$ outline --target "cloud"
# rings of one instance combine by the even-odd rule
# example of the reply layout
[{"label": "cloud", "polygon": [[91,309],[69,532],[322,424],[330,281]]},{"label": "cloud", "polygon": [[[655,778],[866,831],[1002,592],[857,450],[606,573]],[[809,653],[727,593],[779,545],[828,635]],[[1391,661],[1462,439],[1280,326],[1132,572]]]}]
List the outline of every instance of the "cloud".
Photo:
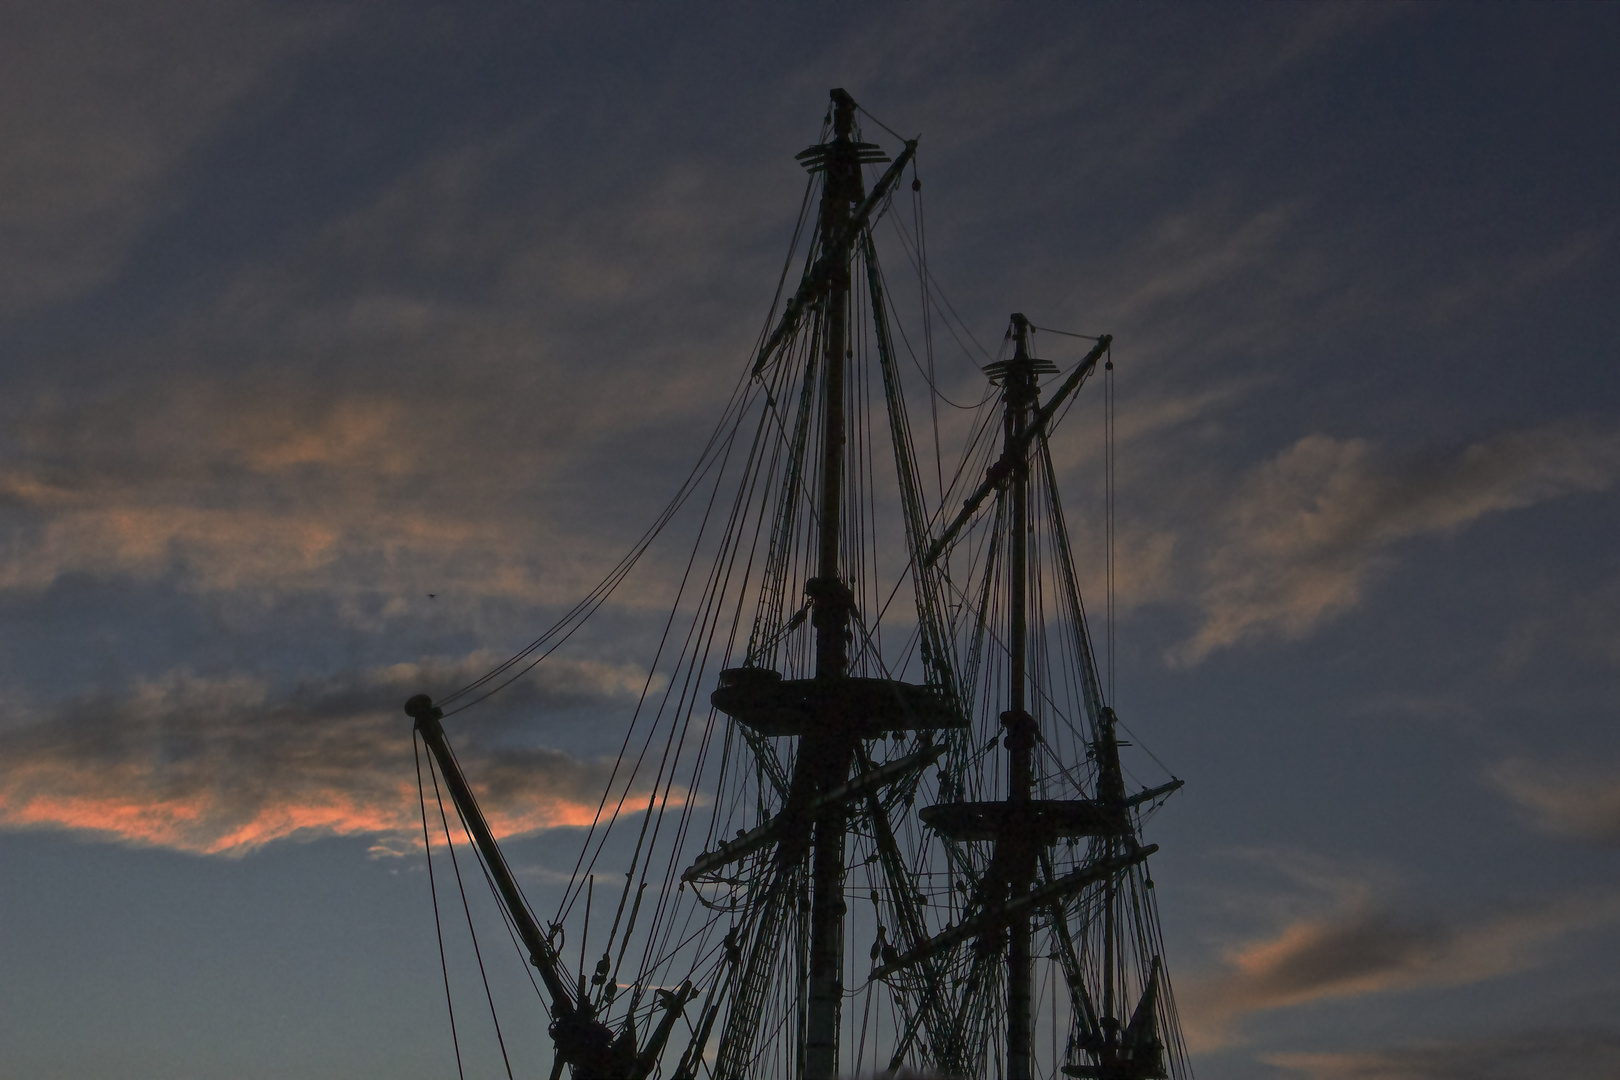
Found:
[{"label": "cloud", "polygon": [[1456,922],[1411,917],[1358,897],[1331,914],[1299,918],[1271,936],[1229,950],[1221,973],[1192,983],[1181,996],[1190,1042],[1197,1049],[1212,1049],[1232,1042],[1239,1022],[1254,1013],[1327,1000],[1477,982],[1537,964],[1545,946],[1567,934],[1620,919],[1620,894],[1588,894],[1562,898],[1534,908],[1517,909]]},{"label": "cloud", "polygon": [[1557,642],[1559,648],[1578,651],[1611,666],[1620,668],[1620,575],[1596,587],[1584,583],[1579,595],[1570,597],[1562,609],[1568,616],[1564,621],[1562,638]]},{"label": "cloud", "polygon": [[1471,265],[1461,278],[1422,300],[1425,314],[1434,322],[1441,323],[1470,315],[1489,304],[1502,304],[1525,292],[1545,285],[1583,269],[1601,257],[1616,233],[1616,222],[1578,232],[1535,253],[1480,261]]},{"label": "cloud", "polygon": [[[84,698],[62,705],[28,728],[12,734],[0,778],[0,827],[62,829],[105,839],[204,854],[240,855],[277,840],[360,835],[375,837],[378,851],[408,850],[418,842],[419,826],[410,724],[398,704],[424,686],[461,684],[489,667],[493,658],[479,654],[454,664],[441,661],[400,664],[274,696],[264,682],[248,678],[203,679],[181,671],[120,697]],[[506,836],[590,823],[609,780],[612,761],[579,759],[559,751],[529,746],[504,746],[497,754],[471,730],[452,731],[459,755],[496,834]],[[640,687],[640,674],[606,664],[551,661],[516,689],[519,706],[605,705],[610,698],[632,696]]]},{"label": "cloud", "polygon": [[[549,183],[554,158],[534,153],[535,132],[524,128],[431,154],[372,198],[257,262],[232,267],[206,305],[148,339],[120,339],[109,369],[142,373],[12,395],[0,410],[0,590],[43,591],[66,576],[159,578],[190,590],[441,596],[440,607],[490,598],[535,603],[570,601],[592,586],[655,514],[700,450],[769,294],[744,250],[758,247],[769,199],[740,177],[735,198],[713,199],[724,163],[688,154],[618,172],[612,182]],[[658,606],[668,594],[650,585],[620,599]],[[798,184],[792,161],[771,165]]]},{"label": "cloud", "polygon": [[[574,599],[619,555],[592,532],[588,515],[556,512],[559,494],[545,490],[563,456],[538,440],[520,441],[513,420],[488,419],[479,410],[387,393],[321,395],[281,382],[174,382],[148,394],[85,408],[24,407],[10,430],[21,450],[0,463],[0,590],[38,594],[67,576],[161,580],[195,593],[238,591],[269,597],[310,589],[341,598],[371,595],[387,600],[439,593],[441,614],[491,597],[541,603]],[[646,589],[626,602],[657,602],[662,594]]]},{"label": "cloud", "polygon": [[1265,1055],[1263,1062],[1289,1070],[1308,1080],[1538,1080],[1555,1075],[1563,1080],[1609,1080],[1620,1073],[1620,1033],[1605,1028],[1534,1029],[1506,1035],[1430,1042],[1412,1046],[1348,1053],[1294,1053]]},{"label": "cloud", "polygon": [[235,0],[207,5],[155,1],[134,9],[122,4],[72,0],[48,5],[6,5],[0,13],[0,145],[7,147],[0,169],[0,315],[9,315],[92,287],[115,272],[143,227],[169,207],[165,187],[191,150],[282,60],[332,32],[337,12],[291,14],[287,7]]},{"label": "cloud", "polygon": [[1620,845],[1620,770],[1595,766],[1561,767],[1520,759],[1509,759],[1494,766],[1487,773],[1487,780],[1521,808],[1529,812],[1538,827],[1551,833],[1591,840],[1608,845]]},{"label": "cloud", "polygon": [[1503,433],[1448,454],[1399,458],[1381,453],[1367,440],[1309,435],[1251,473],[1225,511],[1220,544],[1202,568],[1202,626],[1174,657],[1181,662],[1196,662],[1214,651],[1268,634],[1296,637],[1359,602],[1370,578],[1391,560],[1391,546],[1408,538],[1455,533],[1488,514],[1527,507],[1567,494],[1607,490],[1620,475],[1620,432],[1583,424],[1561,423]]},{"label": "cloud", "polygon": [[1267,208],[1239,221],[1226,220],[1226,216],[1210,213],[1210,206],[1160,219],[1135,261],[1140,273],[1127,293],[1108,309],[1123,322],[1143,321],[1152,311],[1206,292],[1242,272],[1249,272],[1277,261],[1279,244],[1299,214],[1299,206],[1284,204]]}]

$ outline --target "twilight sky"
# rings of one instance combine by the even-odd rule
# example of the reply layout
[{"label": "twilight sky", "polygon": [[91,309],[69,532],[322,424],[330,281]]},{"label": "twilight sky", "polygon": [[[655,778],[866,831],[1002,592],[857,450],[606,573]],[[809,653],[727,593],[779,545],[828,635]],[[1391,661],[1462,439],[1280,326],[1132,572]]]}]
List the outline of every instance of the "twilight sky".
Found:
[{"label": "twilight sky", "polygon": [[[1599,1080],[1620,1066],[1620,294],[1620,6],[508,5],[70,1],[0,5],[0,737],[0,1078],[441,1077],[454,1074],[416,816],[406,695],[460,686],[546,627],[631,545],[696,459],[768,309],[804,184],[792,155],[816,140],[829,86],[842,86],[897,132],[920,133],[932,272],[979,341],[994,342],[1014,309],[1044,326],[1115,334],[1119,392],[1119,711],[1187,786],[1154,820],[1155,875],[1184,1018],[1204,1080]],[[534,895],[544,898],[568,870],[670,591],[674,548],[659,550],[576,644],[454,734]],[[1095,397],[1057,439],[1082,563],[1097,566]],[[521,1075],[546,1075],[543,1024],[520,1014],[505,1026]],[[939,350],[942,388],[977,401],[984,377],[953,345]],[[493,1040],[474,1030],[476,1075],[494,1075]],[[515,996],[522,972],[491,972]]]}]

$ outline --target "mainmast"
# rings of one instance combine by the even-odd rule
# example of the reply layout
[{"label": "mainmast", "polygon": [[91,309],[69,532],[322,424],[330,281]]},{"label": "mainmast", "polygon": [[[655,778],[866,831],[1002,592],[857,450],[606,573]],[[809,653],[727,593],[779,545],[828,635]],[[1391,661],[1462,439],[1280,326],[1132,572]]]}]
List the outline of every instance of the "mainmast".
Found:
[{"label": "mainmast", "polygon": [[[1029,476],[1026,431],[1036,400],[1036,362],[1028,350],[1028,320],[1021,314],[1012,315],[1016,352],[1005,368],[1004,395],[1004,455],[1013,465],[1011,477],[1010,558],[1009,708],[1001,716],[1009,752],[1008,802],[1015,811],[1027,809],[1034,787],[1033,751],[1039,728],[1026,708],[1028,597]],[[1030,1080],[1032,1023],[1031,913],[1024,907],[1008,924],[1007,1041],[1007,1080]],[[1005,860],[1010,902],[1015,904],[1026,896],[1035,878],[1037,853],[1025,833],[1006,836]]]},{"label": "mainmast", "polygon": [[[790,342],[805,316],[812,316],[822,414],[814,538],[815,574],[803,583],[814,633],[812,678],[784,679],[780,672],[750,665],[723,671],[711,703],[761,737],[798,736],[796,760],[780,813],[750,832],[701,857],[682,875],[691,881],[774,843],[770,885],[762,890],[754,937],[716,1058],[715,1077],[731,1080],[748,1069],[764,991],[782,945],[756,928],[777,925],[785,898],[808,875],[808,918],[798,1074],[804,1080],[832,1080],[838,1073],[844,984],[846,842],[852,815],[880,789],[903,774],[893,766],[871,768],[862,750],[866,743],[893,733],[966,727],[966,717],[941,688],[851,675],[850,646],[856,606],[847,563],[843,508],[848,496],[846,386],[851,354],[851,266],[858,249],[870,244],[867,224],[916,151],[912,140],[868,192],[861,166],[888,161],[878,146],[855,140],[855,101],[844,89],[833,89],[832,138],[797,155],[804,167],[824,174],[815,259],[758,355],[756,375]],[[939,756],[924,750],[906,764],[906,773]],[[857,759],[866,771],[851,778]]]},{"label": "mainmast", "polygon": [[[832,90],[834,138],[825,148],[821,222],[822,257],[829,280],[823,310],[824,418],[818,532],[818,573],[807,585],[815,634],[816,679],[841,680],[847,676],[853,592],[839,574],[846,428],[844,405],[851,247],[848,225],[851,207],[865,196],[858,151],[852,138],[855,102],[845,90]],[[811,888],[809,983],[806,1023],[805,1080],[831,1080],[837,1074],[842,988],[846,816],[838,809],[819,816],[814,825]],[[847,780],[856,747],[836,699],[819,732],[807,733],[800,747],[800,770],[819,792],[825,793]]]}]

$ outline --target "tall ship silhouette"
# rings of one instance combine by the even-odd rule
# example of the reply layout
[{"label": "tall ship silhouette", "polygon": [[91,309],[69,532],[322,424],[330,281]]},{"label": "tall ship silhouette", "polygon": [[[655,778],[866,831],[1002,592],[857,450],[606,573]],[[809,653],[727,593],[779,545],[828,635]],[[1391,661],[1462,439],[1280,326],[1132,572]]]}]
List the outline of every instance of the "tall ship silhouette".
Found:
[{"label": "tall ship silhouette", "polygon": [[[423,837],[430,844],[471,838],[458,857],[476,856],[545,1011],[553,1080],[812,1080],[900,1073],[1005,1080],[1182,1080],[1190,1076],[1163,944],[1143,824],[1182,784],[1131,744],[1111,705],[1110,644],[1093,639],[1081,598],[1079,565],[1102,568],[1112,629],[1112,338],[1046,332],[1014,313],[997,353],[982,353],[983,397],[955,404],[936,390],[934,341],[973,342],[929,275],[916,141],[895,137],[842,90],[833,90],[819,139],[797,156],[808,181],[792,246],[766,320],[698,463],[653,525],[597,588],[527,648],[467,687],[405,704],[424,748]],[[677,560],[670,615],[606,790],[553,911],[527,901],[450,745],[456,714],[475,707],[568,642],[680,521],[693,539]],[[1088,385],[1103,388],[1107,473],[1102,552],[1079,564],[1059,494],[1052,450],[1060,424]],[[902,327],[878,245],[892,243],[915,319]],[[434,791],[454,806],[436,839],[428,824]]]}]

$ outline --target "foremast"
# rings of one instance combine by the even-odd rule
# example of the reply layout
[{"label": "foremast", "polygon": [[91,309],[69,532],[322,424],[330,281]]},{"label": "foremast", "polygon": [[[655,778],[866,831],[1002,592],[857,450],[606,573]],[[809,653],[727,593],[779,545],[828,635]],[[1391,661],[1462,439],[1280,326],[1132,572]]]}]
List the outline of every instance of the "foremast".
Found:
[{"label": "foremast", "polygon": [[[839,682],[848,676],[854,594],[839,573],[846,427],[844,414],[848,301],[851,283],[852,239],[848,227],[852,208],[864,198],[860,151],[853,137],[855,102],[845,90],[832,90],[834,136],[820,155],[825,173],[821,208],[822,250],[829,278],[823,309],[824,418],[817,547],[817,576],[806,583],[815,638],[815,678]],[[837,1074],[842,995],[846,815],[837,807],[815,818],[812,839],[810,946],[804,1080],[831,1080]],[[826,794],[847,780],[857,744],[837,703],[802,738],[790,800]]]},{"label": "foremast", "polygon": [[[1087,755],[1096,765],[1092,798],[1038,799],[1035,751],[1044,734],[1030,707],[1030,669],[1032,483],[1047,485],[1050,508],[1056,509],[1055,485],[1044,441],[1053,414],[1105,354],[1112,339],[1105,335],[1043,406],[1037,379],[1058,369],[1030,352],[1028,318],[1011,315],[1012,357],[985,370],[1001,386],[1003,453],[959,514],[930,549],[926,561],[937,559],[993,490],[1002,498],[1008,620],[1006,709],[1000,714],[1008,765],[1003,800],[944,802],[921,810],[922,819],[948,840],[990,842],[992,855],[975,897],[977,913],[878,970],[881,977],[971,938],[981,955],[1005,955],[1005,1080],[1033,1080],[1033,928],[1040,915],[1053,929],[1072,1007],[1071,1054],[1081,1052],[1090,1060],[1064,1065],[1065,1074],[1097,1080],[1160,1080],[1168,1076],[1159,1032],[1160,962],[1157,956],[1128,1023],[1118,1021],[1118,879],[1134,871],[1156,848],[1139,842],[1130,811],[1181,786],[1179,781],[1129,796],[1123,780],[1114,712],[1103,700],[1060,513],[1054,513],[1064,589],[1071,595],[1085,708],[1094,723]],[[1085,956],[1068,929],[1068,902],[1087,889],[1101,889],[1101,956]],[[1050,851],[1057,842],[1087,839],[1093,855],[1075,871],[1056,875]]]}]

